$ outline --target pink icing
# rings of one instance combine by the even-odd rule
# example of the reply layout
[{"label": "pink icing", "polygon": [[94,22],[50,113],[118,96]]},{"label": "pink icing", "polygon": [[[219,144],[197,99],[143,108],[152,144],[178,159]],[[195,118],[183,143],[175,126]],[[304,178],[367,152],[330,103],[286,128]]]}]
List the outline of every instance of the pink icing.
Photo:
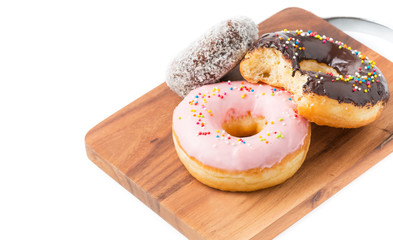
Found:
[{"label": "pink icing", "polygon": [[[260,85],[248,83],[237,82],[226,82],[202,86],[190,92],[175,109],[173,115],[173,129],[179,140],[181,147],[186,151],[188,155],[195,158],[202,163],[209,166],[226,170],[237,170],[242,171],[257,168],[269,168],[278,163],[287,155],[299,149],[303,144],[308,132],[309,122],[297,114],[295,103],[291,100],[292,95],[288,92],[265,85]],[[249,114],[254,117],[263,116],[267,124],[259,133],[252,136],[241,138],[230,135],[223,130],[222,125],[231,116],[240,117]]]}]

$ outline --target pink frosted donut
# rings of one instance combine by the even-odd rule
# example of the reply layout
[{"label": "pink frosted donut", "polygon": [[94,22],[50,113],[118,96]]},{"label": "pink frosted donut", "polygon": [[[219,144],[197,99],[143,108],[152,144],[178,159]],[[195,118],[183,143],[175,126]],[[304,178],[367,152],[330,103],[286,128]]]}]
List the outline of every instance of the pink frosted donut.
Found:
[{"label": "pink frosted donut", "polygon": [[218,189],[230,191],[251,191],[272,186],[281,183],[293,175],[302,164],[308,150],[311,132],[309,122],[297,114],[296,107],[291,99],[292,95],[284,90],[272,88],[271,86],[239,82],[223,82],[204,86],[192,90],[175,109],[173,115],[173,136],[176,149],[180,159],[191,174],[204,184]]}]

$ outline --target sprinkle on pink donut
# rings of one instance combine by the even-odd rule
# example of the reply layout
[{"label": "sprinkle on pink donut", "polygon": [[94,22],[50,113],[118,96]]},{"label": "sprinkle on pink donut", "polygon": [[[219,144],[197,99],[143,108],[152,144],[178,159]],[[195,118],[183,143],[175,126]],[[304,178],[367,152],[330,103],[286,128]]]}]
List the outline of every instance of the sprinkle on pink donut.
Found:
[{"label": "sprinkle on pink donut", "polygon": [[[188,155],[195,158],[202,163],[209,166],[230,171],[243,171],[256,168],[269,168],[278,163],[287,155],[299,149],[303,144],[308,133],[309,123],[306,119],[297,114],[296,107],[289,92],[263,84],[256,84],[237,82],[225,82],[203,86],[191,91],[175,109],[173,115],[173,129],[178,138],[180,145]],[[232,118],[238,118],[249,114],[253,117],[264,117],[265,127],[258,133],[252,136],[240,138],[229,134],[223,129],[222,124]]]}]

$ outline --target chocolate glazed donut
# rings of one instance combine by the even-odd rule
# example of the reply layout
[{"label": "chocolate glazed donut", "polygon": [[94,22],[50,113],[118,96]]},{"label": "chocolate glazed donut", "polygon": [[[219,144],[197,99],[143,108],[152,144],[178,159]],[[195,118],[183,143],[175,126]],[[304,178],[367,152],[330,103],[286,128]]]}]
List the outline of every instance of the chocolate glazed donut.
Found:
[{"label": "chocolate glazed donut", "polygon": [[259,38],[240,64],[240,71],[245,79],[251,82],[264,82],[276,86],[285,88],[295,95],[294,99],[298,106],[299,113],[310,120],[320,125],[326,125],[334,127],[344,127],[349,128],[363,126],[375,120],[380,114],[389,97],[388,85],[384,77],[373,61],[340,41],[335,41],[331,38],[319,35],[315,32],[291,31],[284,31],[265,34]]}]

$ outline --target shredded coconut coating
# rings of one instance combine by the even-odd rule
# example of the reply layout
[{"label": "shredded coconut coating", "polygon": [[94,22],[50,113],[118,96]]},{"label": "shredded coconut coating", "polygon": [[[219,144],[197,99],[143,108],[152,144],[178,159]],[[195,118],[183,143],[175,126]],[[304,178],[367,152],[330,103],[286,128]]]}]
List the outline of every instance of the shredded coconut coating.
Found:
[{"label": "shredded coconut coating", "polygon": [[190,46],[185,49],[174,59],[169,68],[166,82],[169,88],[178,94],[179,96],[184,97],[192,90],[203,85],[215,83],[235,66],[243,58],[247,51],[258,37],[258,27],[250,18],[244,17],[237,17],[221,22],[213,27],[200,38],[192,43]]}]

